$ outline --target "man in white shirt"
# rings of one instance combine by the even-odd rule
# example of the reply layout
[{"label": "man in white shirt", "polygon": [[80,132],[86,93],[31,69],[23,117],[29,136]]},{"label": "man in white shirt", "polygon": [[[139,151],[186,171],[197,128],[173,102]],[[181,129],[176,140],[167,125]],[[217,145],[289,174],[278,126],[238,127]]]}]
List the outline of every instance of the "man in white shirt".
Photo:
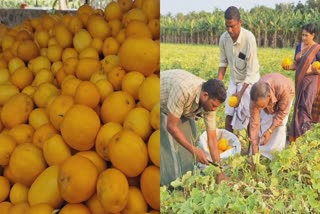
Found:
[{"label": "man in white shirt", "polygon": [[241,27],[242,22],[238,8],[231,6],[226,10],[224,15],[225,19],[225,23],[227,31],[221,35],[219,42],[220,52],[220,60],[218,74],[218,79],[222,80],[224,78],[228,64],[230,67],[231,72],[227,96],[227,100],[228,100],[230,96],[235,95],[238,99],[238,105],[234,108],[229,106],[227,102],[225,102],[225,113],[226,115],[225,128],[229,131],[233,132],[234,129],[243,129],[248,127],[250,115],[249,107],[250,99],[250,89],[253,84],[258,81],[260,77],[256,40],[253,34],[249,31]]}]

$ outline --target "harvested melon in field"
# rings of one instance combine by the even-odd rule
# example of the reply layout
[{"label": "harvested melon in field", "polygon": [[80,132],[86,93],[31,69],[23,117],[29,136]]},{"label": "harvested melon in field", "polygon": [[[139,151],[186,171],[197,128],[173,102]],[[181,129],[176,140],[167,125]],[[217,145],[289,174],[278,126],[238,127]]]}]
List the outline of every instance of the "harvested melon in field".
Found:
[{"label": "harvested melon in field", "polygon": [[227,150],[229,143],[228,145],[228,140],[225,138],[223,138],[218,141],[218,146],[219,150],[223,151]]}]

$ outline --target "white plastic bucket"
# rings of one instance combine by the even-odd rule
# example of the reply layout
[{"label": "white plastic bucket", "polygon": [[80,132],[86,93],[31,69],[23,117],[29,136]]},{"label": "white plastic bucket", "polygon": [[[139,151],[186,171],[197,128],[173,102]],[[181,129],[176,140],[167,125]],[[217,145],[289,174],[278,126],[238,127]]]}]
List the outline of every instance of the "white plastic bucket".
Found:
[{"label": "white plastic bucket", "polygon": [[[220,158],[225,159],[223,158],[227,158],[230,156],[241,152],[241,145],[237,137],[232,133],[224,129],[217,129],[216,131],[217,135],[217,139],[218,141],[222,138],[224,138],[228,140],[229,145],[233,146],[233,148],[225,151],[222,153],[220,153]],[[199,140],[199,147],[205,151],[206,155],[208,160],[212,161],[211,154],[210,156],[209,148],[207,142],[207,135],[206,131],[202,133]],[[201,168],[205,168],[207,166],[206,165],[199,163],[199,167]]]}]

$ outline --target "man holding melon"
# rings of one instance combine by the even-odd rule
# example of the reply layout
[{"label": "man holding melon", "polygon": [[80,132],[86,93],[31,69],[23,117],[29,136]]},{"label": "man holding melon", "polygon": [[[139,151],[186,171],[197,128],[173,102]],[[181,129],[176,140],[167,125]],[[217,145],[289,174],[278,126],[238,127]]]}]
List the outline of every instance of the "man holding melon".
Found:
[{"label": "man holding melon", "polygon": [[249,92],[252,85],[259,80],[260,76],[256,42],[254,35],[249,31],[241,27],[242,22],[238,8],[231,6],[224,13],[226,27],[227,31],[221,35],[219,43],[220,51],[220,60],[218,74],[218,79],[222,80],[224,78],[228,64],[230,67],[231,72],[227,96],[228,102],[226,102],[225,109],[226,118],[225,127],[228,131],[233,132],[234,129],[243,129],[248,127],[249,119],[250,116],[248,103],[250,99]]},{"label": "man holding melon", "polygon": [[257,82],[252,87],[250,93],[251,100],[250,105],[250,138],[252,150],[252,154],[255,154],[259,151],[264,156],[272,160],[272,151],[276,150],[280,151],[285,148],[286,140],[286,126],[295,93],[295,90],[293,81],[279,73],[270,73],[265,75]]},{"label": "man holding melon", "polygon": [[[161,124],[160,128],[161,148],[161,168],[161,176],[160,185],[168,185],[173,181],[183,175],[188,171],[193,171],[197,161],[205,165],[209,165],[205,151],[195,145],[197,138],[195,122],[195,118],[200,116],[204,118],[206,128],[208,145],[213,162],[220,164],[220,158],[216,133],[216,109],[226,100],[226,90],[223,82],[217,79],[204,80],[187,71],[175,69],[161,72],[160,79],[160,92]],[[229,179],[222,173],[218,177],[218,182]]]}]

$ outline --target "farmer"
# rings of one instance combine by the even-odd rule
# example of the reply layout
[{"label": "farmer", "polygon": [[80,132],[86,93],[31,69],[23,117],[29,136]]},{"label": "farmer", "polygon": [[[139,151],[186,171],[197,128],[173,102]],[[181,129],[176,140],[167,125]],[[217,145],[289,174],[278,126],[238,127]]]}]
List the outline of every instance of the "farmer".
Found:
[{"label": "farmer", "polygon": [[[161,185],[168,185],[172,181],[180,177],[188,171],[192,171],[197,161],[203,164],[209,164],[204,151],[195,145],[197,138],[197,133],[195,123],[195,118],[200,116],[204,118],[208,140],[208,147],[210,148],[212,160],[217,163],[220,163],[220,159],[216,135],[216,109],[226,100],[226,90],[222,81],[215,79],[211,79],[206,81],[186,71],[185,70],[169,70],[161,72],[160,79],[161,128],[160,126],[161,138],[161,179],[160,181]],[[218,182],[227,178],[222,172],[218,177]]]},{"label": "farmer", "polygon": [[234,129],[243,129],[248,127],[249,117],[250,117],[249,108],[249,103],[250,101],[249,94],[251,86],[260,79],[259,66],[257,54],[256,40],[253,34],[249,31],[241,27],[242,23],[239,11],[236,7],[232,6],[224,12],[225,24],[227,31],[221,35],[219,43],[220,51],[220,60],[218,74],[218,79],[222,80],[224,78],[228,64],[230,66],[231,74],[227,94],[227,101],[232,94],[237,97],[238,103],[237,108],[230,107],[228,102],[225,103],[225,115],[226,113],[225,128],[232,133]]},{"label": "farmer", "polygon": [[294,141],[312,127],[313,123],[320,123],[320,76],[319,69],[315,68],[311,66],[313,62],[320,60],[320,45],[315,42],[316,30],[316,25],[311,23],[302,26],[302,41],[296,47],[294,59],[294,63],[288,66],[284,67],[285,70],[295,70],[295,76],[296,96],[293,115],[292,119],[292,123],[290,131],[290,141]]},{"label": "farmer", "polygon": [[256,154],[259,150],[262,155],[270,159],[272,159],[271,151],[276,150],[280,151],[285,147],[286,139],[286,127],[295,92],[294,84],[292,80],[278,73],[270,73],[265,75],[257,82],[252,87],[250,93],[251,98],[250,107],[250,138],[252,150],[252,154]]}]

